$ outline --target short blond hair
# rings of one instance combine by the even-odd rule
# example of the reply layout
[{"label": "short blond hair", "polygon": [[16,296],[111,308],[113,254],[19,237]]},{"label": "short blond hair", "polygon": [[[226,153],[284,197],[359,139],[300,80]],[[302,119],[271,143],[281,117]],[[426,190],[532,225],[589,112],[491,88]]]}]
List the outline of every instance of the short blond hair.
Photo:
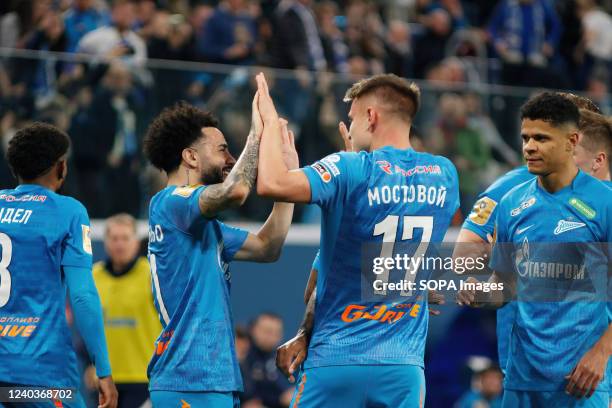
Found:
[{"label": "short blond hair", "polygon": [[352,85],[345,94],[344,101],[349,102],[373,93],[380,102],[384,104],[386,109],[409,122],[413,120],[420,107],[420,89],[416,84],[398,76],[393,74],[379,74],[359,81]]},{"label": "short blond hair", "polygon": [[105,223],[105,236],[107,236],[112,225],[126,225],[132,228],[135,234],[137,232],[136,219],[131,215],[127,213],[119,213],[108,218]]},{"label": "short blond hair", "polygon": [[605,151],[608,158],[612,157],[612,121],[607,117],[585,109],[580,109],[580,116],[579,131],[583,134],[583,138],[580,144],[589,151],[594,152],[601,150]]}]

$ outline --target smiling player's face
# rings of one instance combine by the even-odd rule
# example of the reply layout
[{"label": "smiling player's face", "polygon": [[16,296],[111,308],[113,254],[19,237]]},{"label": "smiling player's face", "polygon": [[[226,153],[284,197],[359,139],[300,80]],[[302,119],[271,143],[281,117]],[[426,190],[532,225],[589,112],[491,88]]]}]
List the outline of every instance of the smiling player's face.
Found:
[{"label": "smiling player's face", "polygon": [[521,127],[522,148],[524,157],[527,163],[528,169],[532,174],[541,175],[546,175],[555,172],[573,162],[572,157],[577,140],[577,133],[569,125],[555,126],[548,122],[540,120],[523,119]]},{"label": "smiling player's face", "polygon": [[219,129],[210,127],[203,129],[204,136],[194,147],[198,154],[199,170],[202,183],[206,185],[217,184],[223,182],[233,167],[236,161],[229,151],[227,143],[223,134]]}]

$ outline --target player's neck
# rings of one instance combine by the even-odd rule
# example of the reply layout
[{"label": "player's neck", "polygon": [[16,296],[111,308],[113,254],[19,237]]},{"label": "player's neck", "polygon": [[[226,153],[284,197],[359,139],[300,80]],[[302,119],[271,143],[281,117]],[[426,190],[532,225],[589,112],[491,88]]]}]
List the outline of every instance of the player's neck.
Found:
[{"label": "player's neck", "polygon": [[604,181],[611,181],[612,179],[610,171],[610,167],[607,163],[599,169],[601,170],[599,171],[594,173],[593,176],[598,179]]},{"label": "player's neck", "polygon": [[384,128],[382,128],[373,136],[370,150],[373,151],[386,146],[391,146],[397,149],[401,149],[402,150],[412,148],[409,137],[410,131],[410,126],[391,126]]},{"label": "player's neck", "polygon": [[201,184],[201,181],[196,173],[180,165],[177,170],[168,174],[168,180],[167,185],[169,186],[171,185],[180,186],[197,184]]},{"label": "player's neck", "polygon": [[571,165],[563,168],[558,171],[550,173],[546,175],[542,175],[538,176],[538,182],[544,189],[550,193],[555,193],[564,188],[570,185],[578,173],[578,169],[575,165]]},{"label": "player's neck", "polygon": [[51,179],[48,177],[39,177],[39,178],[31,180],[27,180],[19,179],[19,183],[20,185],[24,184],[31,185],[38,185],[44,188],[55,192],[58,188],[58,184],[57,180],[53,179]]}]

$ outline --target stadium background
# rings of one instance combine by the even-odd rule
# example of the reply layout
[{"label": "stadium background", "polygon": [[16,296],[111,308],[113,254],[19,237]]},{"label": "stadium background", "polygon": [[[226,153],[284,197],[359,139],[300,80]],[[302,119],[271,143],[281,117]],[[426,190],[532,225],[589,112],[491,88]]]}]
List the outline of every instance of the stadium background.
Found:
[{"label": "stadium background", "polygon": [[[64,192],[84,202],[93,220],[94,254],[96,261],[105,257],[101,242],[104,218],[122,211],[146,221],[148,199],[165,183],[162,176],[143,160],[140,143],[149,122],[162,108],[182,99],[216,113],[234,156],[239,154],[248,132],[254,72],[265,71],[277,106],[296,134],[302,166],[342,147],[336,123],[346,119],[347,107],[341,100],[345,90],[358,78],[387,71],[415,80],[422,89],[422,106],[413,131],[414,147],[452,158],[460,173],[462,206],[446,239],[450,241],[479,192],[503,173],[519,164],[518,109],[529,96],[543,88],[570,90],[592,98],[608,116],[612,111],[610,90],[612,50],[611,0],[525,0],[532,23],[515,32],[502,31],[516,16],[509,12],[516,3],[509,0],[338,0],[334,1],[276,0],[159,0],[121,1],[89,0],[9,0],[0,2],[0,133],[3,152],[15,130],[36,119],[51,122],[68,132],[73,140],[70,175]],[[234,311],[237,324],[245,325],[262,311],[272,311],[283,317],[286,339],[294,334],[303,313],[302,293],[318,242],[318,210],[311,206],[298,206],[289,239],[280,260],[274,264],[237,263],[232,266]],[[475,355],[496,359],[495,314],[489,311],[460,309],[448,304],[441,315],[431,319],[427,350],[427,404],[431,407],[449,407],[472,386],[472,372],[487,365]],[[253,195],[243,207],[224,213],[224,220],[254,229],[266,218],[272,204]],[[0,162],[0,187],[15,185],[2,155]],[[499,48],[508,35],[525,41],[526,47]],[[110,33],[113,26],[126,26],[126,33],[119,42]],[[142,237],[146,237],[146,223],[139,224]]]}]

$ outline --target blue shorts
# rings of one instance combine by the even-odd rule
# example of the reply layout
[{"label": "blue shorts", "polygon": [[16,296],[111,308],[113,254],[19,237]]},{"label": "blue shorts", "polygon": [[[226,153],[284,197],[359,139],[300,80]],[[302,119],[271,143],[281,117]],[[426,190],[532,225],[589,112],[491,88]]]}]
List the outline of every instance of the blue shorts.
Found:
[{"label": "blue shorts", "polygon": [[234,392],[185,392],[163,391],[150,391],[150,398],[154,408],[239,408],[240,404],[238,394]]},{"label": "blue shorts", "polygon": [[608,408],[609,402],[609,393],[606,391],[597,391],[589,398],[576,399],[576,398],[566,394],[565,391],[528,391],[504,390],[504,394],[502,404],[502,408],[541,408],[557,407],[570,408]]},{"label": "blue shorts", "polygon": [[301,371],[290,407],[295,408],[336,408],[340,407],[353,408],[419,408],[423,406],[425,398],[425,381],[423,369],[419,366],[409,365],[353,365],[349,366],[332,366],[309,368]]}]

